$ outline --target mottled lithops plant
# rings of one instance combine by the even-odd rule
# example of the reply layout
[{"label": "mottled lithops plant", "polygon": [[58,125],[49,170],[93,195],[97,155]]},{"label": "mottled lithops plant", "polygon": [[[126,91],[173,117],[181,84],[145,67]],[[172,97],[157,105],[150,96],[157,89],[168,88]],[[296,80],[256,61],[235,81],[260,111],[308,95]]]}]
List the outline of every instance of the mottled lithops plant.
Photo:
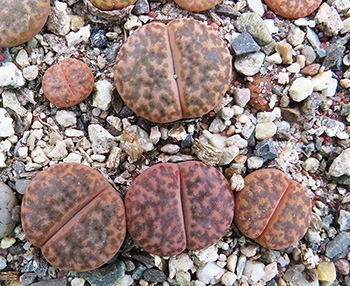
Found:
[{"label": "mottled lithops plant", "polygon": [[17,200],[15,195],[11,188],[6,185],[5,183],[1,182],[0,183],[0,238],[4,237],[11,233],[13,230],[16,224],[12,217],[12,212],[13,208],[17,205]]},{"label": "mottled lithops plant", "polygon": [[184,9],[191,11],[198,12],[203,11],[215,6],[217,4],[222,0],[174,0],[178,5]]},{"label": "mottled lithops plant", "polygon": [[94,269],[107,262],[116,254],[123,242],[126,231],[124,204],[118,193],[111,187],[106,179],[98,171],[81,164],[67,163],[53,166],[39,173],[32,181],[26,191],[22,204],[22,223],[24,231],[27,237],[33,244],[42,248],[42,253],[51,264],[59,268],[74,271],[84,271]]},{"label": "mottled lithops plant", "polygon": [[213,167],[204,164],[200,162],[190,161],[176,164],[172,163],[166,163],[158,164],[148,169],[136,178],[126,195],[125,202],[128,229],[133,239],[143,248],[150,253],[161,256],[171,256],[181,253],[185,248],[196,250],[211,246],[220,239],[231,224],[233,218],[234,206],[233,196],[228,183],[224,176]]},{"label": "mottled lithops plant", "polygon": [[52,66],[45,73],[43,77],[42,84],[43,91],[48,100],[54,104],[61,107],[71,107],[81,102],[87,98],[93,90],[94,84],[94,77],[92,72],[88,66],[81,61],[74,59],[68,59]]},{"label": "mottled lithops plant", "polygon": [[285,248],[294,244],[302,238],[306,231],[310,223],[311,215],[311,201],[305,189],[297,182],[292,180],[281,171],[274,169],[262,169],[252,173],[245,177],[245,186],[242,191],[236,193],[235,198],[236,205],[235,212],[235,222],[237,226],[244,235],[254,240],[266,248],[279,249]]},{"label": "mottled lithops plant", "polygon": [[9,47],[21,44],[27,41],[37,34],[43,27],[47,19],[50,7],[50,0],[25,0],[21,1],[17,0],[2,0],[0,3],[0,47]]},{"label": "mottled lithops plant", "polygon": [[172,20],[168,25],[161,23],[153,23],[145,25],[134,32],[119,51],[115,66],[115,80],[118,91],[125,102],[136,114],[151,121],[161,123],[170,122],[185,118],[191,118],[198,117],[208,112],[216,106],[228,88],[230,80],[232,67],[230,54],[224,42],[213,29],[195,20],[187,19]]},{"label": "mottled lithops plant", "polygon": [[91,3],[96,7],[102,10],[110,10],[121,9],[127,6],[134,4],[137,1],[135,0],[90,0]]},{"label": "mottled lithops plant", "polygon": [[283,17],[291,19],[295,19],[307,16],[317,9],[320,5],[322,1],[323,0],[264,0],[264,1],[272,11]]}]

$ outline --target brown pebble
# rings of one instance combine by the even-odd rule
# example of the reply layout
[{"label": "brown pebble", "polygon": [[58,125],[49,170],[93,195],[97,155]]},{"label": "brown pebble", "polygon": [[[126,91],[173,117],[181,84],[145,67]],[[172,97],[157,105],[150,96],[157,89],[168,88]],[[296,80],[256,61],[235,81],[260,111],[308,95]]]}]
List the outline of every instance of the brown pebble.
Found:
[{"label": "brown pebble", "polygon": [[343,275],[348,275],[350,271],[350,265],[348,260],[344,259],[340,259],[335,261],[334,262],[337,272]]},{"label": "brown pebble", "polygon": [[213,7],[221,1],[221,0],[177,0],[173,0],[182,8],[191,11],[196,12],[200,12],[208,9]]},{"label": "brown pebble", "polygon": [[107,10],[105,11],[112,10],[121,9],[127,6],[134,4],[137,1],[135,0],[90,0],[91,3],[96,7],[102,10]]},{"label": "brown pebble", "polygon": [[254,240],[266,248],[277,249],[282,249],[291,246],[300,240],[304,235],[310,223],[311,217],[311,201],[305,189],[297,182],[292,180],[282,172],[276,169],[261,169],[248,175],[244,178],[245,186],[242,191],[235,193],[235,200],[236,204],[235,213],[235,222],[240,231],[246,236]]},{"label": "brown pebble", "polygon": [[301,68],[301,73],[306,75],[313,76],[314,76],[319,73],[319,71],[321,67],[321,65],[319,64],[311,64],[307,66],[302,69]]},{"label": "brown pebble", "polygon": [[300,111],[294,108],[281,108],[282,115],[283,119],[289,122],[299,122],[301,118],[300,119],[301,114]]},{"label": "brown pebble", "polygon": [[62,107],[71,107],[81,102],[87,98],[93,90],[94,84],[94,77],[92,72],[88,66],[81,61],[74,59],[69,59],[52,66],[46,71],[43,77],[42,84],[43,91],[48,100],[55,105]]},{"label": "brown pebble", "polygon": [[291,19],[295,19],[307,16],[317,9],[320,5],[322,1],[323,0],[264,0],[264,1],[271,10],[281,16],[287,18]]}]

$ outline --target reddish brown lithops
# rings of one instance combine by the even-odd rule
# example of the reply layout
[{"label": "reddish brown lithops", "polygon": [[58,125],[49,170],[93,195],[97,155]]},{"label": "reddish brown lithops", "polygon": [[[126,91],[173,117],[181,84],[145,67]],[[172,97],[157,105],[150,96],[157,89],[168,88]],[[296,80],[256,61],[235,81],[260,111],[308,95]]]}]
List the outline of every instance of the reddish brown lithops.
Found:
[{"label": "reddish brown lithops", "polygon": [[320,5],[322,1],[323,0],[264,0],[264,1],[272,11],[281,16],[287,18],[291,19],[295,19],[307,16],[317,9]]},{"label": "reddish brown lithops", "polygon": [[21,1],[17,0],[2,0],[0,3],[0,47],[9,47],[21,44],[27,41],[37,34],[41,30],[45,23],[49,13],[50,5],[50,0],[25,0]]},{"label": "reddish brown lithops", "polygon": [[68,163],[53,166],[40,173],[32,180],[24,196],[22,206],[22,223],[24,231],[27,237],[33,244],[42,248],[42,253],[51,264],[59,268],[74,271],[84,271],[96,268],[108,261],[116,254],[123,242],[126,231],[125,213],[122,199],[99,172],[82,164]]},{"label": "reddish brown lithops", "polygon": [[221,238],[232,222],[234,205],[233,196],[228,183],[224,176],[213,167],[208,166],[200,162],[191,161],[176,164],[172,163],[166,163],[158,164],[148,169],[136,178],[126,196],[125,203],[128,230],[135,241],[143,248],[150,253],[161,256],[172,256],[180,253],[186,248],[196,250],[211,246]]},{"label": "reddish brown lithops", "polygon": [[137,1],[135,0],[90,0],[91,3],[96,7],[102,10],[110,10],[121,9],[127,6],[134,4]]},{"label": "reddish brown lithops", "polygon": [[225,44],[218,34],[211,28],[197,21],[189,19],[172,20],[168,25],[161,23],[153,23],[145,25],[134,32],[119,51],[115,67],[115,80],[118,91],[125,102],[136,114],[151,121],[161,123],[170,122],[185,118],[191,118],[198,117],[208,112],[216,106],[223,96],[229,85],[232,67],[230,54]]},{"label": "reddish brown lithops", "polygon": [[294,244],[302,238],[306,231],[310,223],[311,215],[311,201],[305,189],[297,182],[292,180],[281,171],[274,169],[262,169],[252,173],[245,177],[245,186],[243,190],[236,193],[235,198],[236,205],[235,212],[235,222],[237,226],[244,235],[253,239],[266,248],[279,249],[285,248]]},{"label": "reddish brown lithops", "polygon": [[43,91],[48,100],[54,104],[61,107],[68,107],[76,105],[86,99],[92,91],[94,86],[94,77],[92,72],[88,66],[81,61],[73,59],[69,59],[52,66],[45,73],[42,82]]},{"label": "reddish brown lithops", "polygon": [[174,0],[178,5],[184,9],[195,12],[198,12],[206,10],[213,7],[218,4],[221,0]]}]

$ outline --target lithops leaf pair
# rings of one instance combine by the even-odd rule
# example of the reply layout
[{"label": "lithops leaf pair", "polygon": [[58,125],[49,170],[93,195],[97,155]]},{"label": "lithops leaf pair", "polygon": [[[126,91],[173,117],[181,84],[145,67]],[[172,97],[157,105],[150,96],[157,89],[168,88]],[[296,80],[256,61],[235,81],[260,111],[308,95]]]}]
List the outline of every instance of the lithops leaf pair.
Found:
[{"label": "lithops leaf pair", "polygon": [[215,6],[217,4],[222,0],[174,0],[178,5],[184,9],[195,12],[198,12],[203,11]]},{"label": "lithops leaf pair", "polygon": [[37,34],[41,30],[45,23],[49,13],[50,5],[50,0],[25,0],[21,1],[17,0],[2,0],[0,3],[0,47],[9,47],[21,44],[27,41]]},{"label": "lithops leaf pair", "polygon": [[66,269],[72,271],[84,271],[96,268],[107,262],[116,254],[123,242],[126,231],[124,204],[118,193],[110,186],[108,182],[98,171],[81,164],[66,163],[53,166],[39,173],[32,181],[26,191],[22,204],[22,223],[24,231],[27,237],[33,244],[42,248],[42,253],[51,264],[61,269]]},{"label": "lithops leaf pair", "polygon": [[291,19],[295,19],[307,16],[316,10],[320,5],[322,1],[323,0],[264,0],[264,1],[272,11],[283,17]]},{"label": "lithops leaf pair", "polygon": [[153,254],[161,256],[171,256],[179,254],[186,248],[196,250],[208,247],[217,242],[224,234],[231,224],[233,218],[234,204],[233,196],[228,183],[224,176],[213,167],[204,164],[200,162],[191,161],[179,163],[164,163],[155,165],[145,171],[136,178],[126,195],[125,202],[128,229],[133,239],[144,249]]},{"label": "lithops leaf pair", "polygon": [[74,59],[68,59],[52,66],[45,72],[42,82],[43,91],[48,100],[54,104],[61,107],[71,107],[81,102],[87,98],[93,90],[94,84],[94,77],[92,72],[88,66],[81,61]]},{"label": "lithops leaf pair", "polygon": [[230,54],[225,44],[218,34],[210,27],[195,20],[187,19],[178,19],[170,22],[166,25],[162,23],[150,23],[136,30],[128,39],[120,50],[116,60],[115,69],[115,81],[117,89],[126,104],[138,115],[150,121],[161,123],[172,122],[180,119],[198,117],[208,112],[216,106],[228,88],[230,80],[232,66]]},{"label": "lithops leaf pair", "polygon": [[134,4],[137,1],[135,0],[90,0],[91,3],[96,7],[102,10],[110,10],[121,9],[127,6]]},{"label": "lithops leaf pair", "polygon": [[311,215],[311,201],[305,189],[297,182],[292,180],[281,171],[274,169],[261,169],[250,174],[245,177],[245,186],[243,190],[236,193],[235,198],[236,207],[235,210],[235,222],[237,226],[244,235],[253,239],[266,248],[279,249],[285,248],[291,246],[302,238],[306,231],[310,223]]}]

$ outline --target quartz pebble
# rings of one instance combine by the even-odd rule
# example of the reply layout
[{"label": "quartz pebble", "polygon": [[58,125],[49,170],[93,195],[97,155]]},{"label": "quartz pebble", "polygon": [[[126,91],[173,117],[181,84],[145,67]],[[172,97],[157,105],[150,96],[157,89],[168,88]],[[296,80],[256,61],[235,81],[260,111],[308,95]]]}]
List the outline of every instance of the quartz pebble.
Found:
[{"label": "quartz pebble", "polygon": [[263,123],[259,123],[256,125],[255,134],[255,138],[258,140],[262,140],[273,137],[275,134],[277,130],[277,129],[276,125],[272,122],[265,122]]},{"label": "quartz pebble", "polygon": [[248,260],[245,265],[245,266],[243,274],[244,275],[248,278],[248,282],[252,284],[259,282],[265,275],[265,271],[264,270],[265,266],[263,263],[255,261]]},{"label": "quartz pebble", "polygon": [[237,279],[237,275],[235,273],[231,272],[227,271],[229,272],[224,273],[222,277],[221,278],[221,283],[225,286],[231,286],[235,283]]},{"label": "quartz pebble", "polygon": [[340,227],[340,231],[345,231],[350,229],[350,212],[345,210],[340,210],[338,219],[338,223]]},{"label": "quartz pebble", "polygon": [[59,124],[63,127],[68,127],[76,124],[77,120],[75,112],[63,110],[59,110],[56,114],[56,119]]},{"label": "quartz pebble", "polygon": [[7,264],[7,262],[5,258],[1,256],[0,257],[0,271],[6,268]]},{"label": "quartz pebble", "polygon": [[225,269],[224,269],[220,267],[214,262],[209,262],[198,269],[196,273],[197,278],[201,281],[206,284],[216,284],[220,282],[221,276],[225,273]]},{"label": "quartz pebble", "polygon": [[105,80],[101,80],[95,83],[95,92],[93,95],[93,101],[92,106],[94,106],[101,109],[102,110],[108,110],[109,107],[111,103],[113,86],[109,81]]},{"label": "quartz pebble", "polygon": [[301,102],[302,101],[312,94],[314,86],[311,80],[307,78],[302,77],[296,79],[289,90],[289,94],[292,99],[297,102]]}]

